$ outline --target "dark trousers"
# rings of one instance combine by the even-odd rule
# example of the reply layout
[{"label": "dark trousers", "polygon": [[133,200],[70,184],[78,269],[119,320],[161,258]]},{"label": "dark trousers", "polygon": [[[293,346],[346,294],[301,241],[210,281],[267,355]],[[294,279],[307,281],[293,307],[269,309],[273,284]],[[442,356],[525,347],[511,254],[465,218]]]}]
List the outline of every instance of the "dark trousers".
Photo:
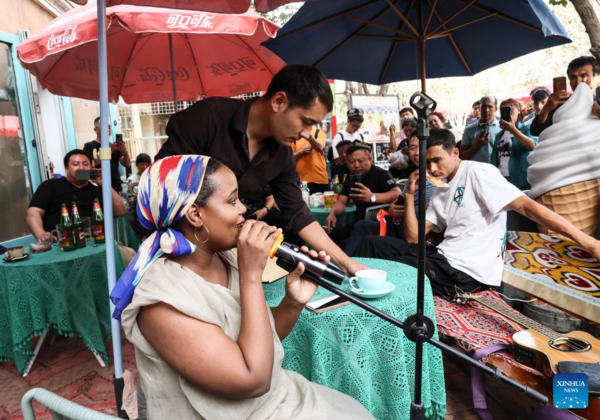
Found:
[{"label": "dark trousers", "polygon": [[[348,239],[345,244],[344,249],[345,253],[349,256],[354,256],[355,250],[363,239],[369,236],[379,236],[380,230],[380,222],[374,221],[361,220],[355,223],[352,231]],[[386,217],[387,224],[386,225],[386,236],[396,238],[405,239],[403,224],[398,225],[394,224],[391,217]]]},{"label": "dark trousers", "polygon": [[330,190],[330,188],[329,184],[327,184],[307,183],[311,195],[317,193],[322,192],[322,193]]},{"label": "dark trousers", "polygon": [[[460,292],[473,292],[487,287],[462,271],[453,268],[442,254],[436,252],[426,256],[426,262],[425,273],[429,279],[434,296],[451,297]],[[402,239],[388,237],[370,236],[363,239],[356,249],[354,256],[360,257],[386,259],[395,261],[415,267],[417,267],[417,256],[412,252],[416,251],[416,245],[409,243]]]}]

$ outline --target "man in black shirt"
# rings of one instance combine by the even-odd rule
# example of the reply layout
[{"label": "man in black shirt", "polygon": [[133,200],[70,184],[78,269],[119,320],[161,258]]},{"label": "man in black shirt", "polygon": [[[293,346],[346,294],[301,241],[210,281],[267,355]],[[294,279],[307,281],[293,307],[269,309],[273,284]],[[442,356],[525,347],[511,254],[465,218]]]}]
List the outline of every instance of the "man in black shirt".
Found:
[{"label": "man in black shirt", "polygon": [[[367,143],[355,141],[353,146],[349,147],[347,151],[347,159],[351,175],[360,175],[362,183],[356,183],[356,188],[351,188],[351,176],[347,177],[340,195],[325,223],[329,232],[335,226],[338,216],[344,212],[349,201],[353,199],[356,205],[355,221],[364,220],[367,207],[391,203],[396,200],[401,193],[390,173],[383,169],[373,165],[371,146]],[[331,237],[333,241],[339,244],[350,236],[354,223],[331,232]]]},{"label": "man in black shirt", "polygon": [[[594,95],[596,87],[600,81],[600,64],[596,58],[591,56],[584,56],[575,59],[569,63],[567,70],[567,74],[571,88],[574,92],[579,83],[585,83],[591,88]],[[534,136],[538,136],[547,128],[553,124],[553,118],[554,114],[559,107],[568,100],[571,94],[564,90],[550,94],[546,103],[540,112],[532,122],[530,132]],[[596,98],[592,106],[592,113],[600,118],[600,105],[598,101],[600,98]]]},{"label": "man in black shirt", "polygon": [[331,180],[334,180],[336,175],[337,175],[340,183],[344,181],[344,177],[348,175],[350,172],[347,166],[347,161],[346,152],[352,143],[348,140],[344,140],[337,143],[336,148],[338,153],[338,157],[330,167]]},{"label": "man in black shirt", "polygon": [[[91,217],[93,212],[93,202],[95,198],[99,199],[102,206],[102,177],[99,169],[95,185],[88,181],[76,180],[76,171],[86,169],[91,170],[91,157],[81,150],[76,149],[71,151],[65,156],[64,161],[66,176],[45,181],[37,188],[29,206],[26,217],[27,224],[34,237],[39,241],[48,241],[51,237],[51,232],[60,221],[62,203],[66,203],[69,209],[74,200],[77,204],[79,212],[82,217]],[[112,192],[113,210],[114,217],[119,217],[126,214],[126,208],[123,201],[113,188]]]},{"label": "man in black shirt", "polygon": [[313,126],[321,121],[333,107],[333,96],[327,78],[316,67],[301,65],[288,65],[275,75],[264,96],[244,101],[230,98],[215,97],[197,102],[189,108],[175,114],[170,118],[166,131],[168,139],[157,155],[156,159],[178,154],[202,154],[218,159],[230,168],[238,179],[240,198],[251,196],[258,190],[267,185],[271,188],[276,202],[283,214],[287,225],[311,246],[324,251],[331,256],[332,260],[348,273],[354,273],[365,266],[351,260],[329,237],[314,219],[309,209],[303,201],[291,145],[300,138],[308,139]]},{"label": "man in black shirt", "polygon": [[[111,187],[118,192],[122,192],[122,182],[119,170],[119,163],[126,168],[131,165],[131,160],[125,143],[121,140],[111,144]],[[87,153],[93,160],[95,168],[100,168],[101,162],[100,158],[94,158],[94,151],[101,148],[100,127],[100,117],[97,117],[94,122],[94,130],[96,134],[96,139],[84,144],[83,151]],[[109,124],[109,138],[111,135],[111,127]]]}]

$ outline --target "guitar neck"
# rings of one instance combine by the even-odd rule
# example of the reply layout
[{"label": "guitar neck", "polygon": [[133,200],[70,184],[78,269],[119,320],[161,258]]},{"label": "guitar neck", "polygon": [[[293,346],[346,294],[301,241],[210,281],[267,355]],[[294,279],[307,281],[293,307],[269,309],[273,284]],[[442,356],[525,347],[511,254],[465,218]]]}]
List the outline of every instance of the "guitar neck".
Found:
[{"label": "guitar neck", "polygon": [[483,305],[488,307],[506,317],[527,328],[535,331],[551,339],[557,339],[562,337],[562,335],[547,327],[519,313],[508,310],[502,306],[500,304],[489,299],[478,297],[470,297],[474,300]]}]

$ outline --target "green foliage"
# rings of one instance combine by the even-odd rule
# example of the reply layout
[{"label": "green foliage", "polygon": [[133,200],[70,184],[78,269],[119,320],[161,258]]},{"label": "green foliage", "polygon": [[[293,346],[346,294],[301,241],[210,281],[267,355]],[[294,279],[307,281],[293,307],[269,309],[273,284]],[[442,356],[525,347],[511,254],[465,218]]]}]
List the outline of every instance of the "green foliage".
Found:
[{"label": "green foliage", "polygon": [[549,4],[555,6],[559,5],[562,6],[566,7],[568,3],[568,0],[549,0]]}]

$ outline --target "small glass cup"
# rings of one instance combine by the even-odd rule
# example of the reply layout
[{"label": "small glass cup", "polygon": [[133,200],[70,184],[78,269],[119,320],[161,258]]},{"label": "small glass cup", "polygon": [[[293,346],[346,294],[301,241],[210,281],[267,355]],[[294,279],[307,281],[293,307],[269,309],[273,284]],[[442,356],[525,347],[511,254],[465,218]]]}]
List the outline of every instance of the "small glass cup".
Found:
[{"label": "small glass cup", "polygon": [[333,208],[335,199],[334,194],[332,191],[328,191],[324,193],[324,207],[326,210],[330,210]]},{"label": "small glass cup", "polygon": [[82,223],[83,223],[86,240],[87,241],[91,241],[92,239],[91,217],[82,217]]},{"label": "small glass cup", "polygon": [[55,246],[59,246],[59,247],[62,251],[62,246],[61,244],[59,232],[60,232],[60,225],[58,224],[55,225],[55,230],[52,231],[51,234],[58,239],[56,241],[54,244]]}]

